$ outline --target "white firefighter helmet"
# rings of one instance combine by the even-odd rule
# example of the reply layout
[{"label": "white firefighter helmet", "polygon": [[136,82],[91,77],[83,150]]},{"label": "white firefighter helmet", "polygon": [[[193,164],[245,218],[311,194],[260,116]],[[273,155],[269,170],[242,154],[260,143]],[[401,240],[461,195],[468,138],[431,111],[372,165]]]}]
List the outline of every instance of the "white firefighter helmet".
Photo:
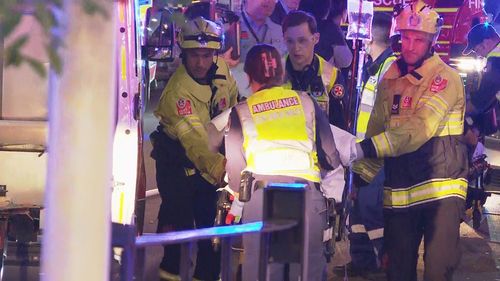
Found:
[{"label": "white firefighter helmet", "polygon": [[203,48],[219,50],[222,45],[222,36],[223,32],[221,27],[217,24],[211,21],[207,20],[202,17],[197,17],[197,18],[187,21],[182,27],[178,40],[180,48],[184,49]]},{"label": "white firefighter helmet", "polygon": [[443,20],[436,11],[426,4],[421,0],[417,0],[402,7],[401,11],[395,11],[396,24],[395,25],[395,32],[399,32],[403,30],[410,30],[419,31],[435,35],[435,39],[436,38],[443,24]]}]

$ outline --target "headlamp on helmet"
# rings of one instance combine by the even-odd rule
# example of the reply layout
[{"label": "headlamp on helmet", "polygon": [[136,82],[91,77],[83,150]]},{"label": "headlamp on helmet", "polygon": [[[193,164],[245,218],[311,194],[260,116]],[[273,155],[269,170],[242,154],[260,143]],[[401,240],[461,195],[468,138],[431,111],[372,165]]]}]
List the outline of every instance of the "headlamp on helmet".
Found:
[{"label": "headlamp on helmet", "polygon": [[400,5],[395,6],[394,14],[396,21],[395,31],[399,32],[403,30],[410,30],[419,31],[435,35],[436,38],[443,24],[443,21],[439,14],[421,0],[418,0],[412,3],[401,7]]},{"label": "headlamp on helmet", "polygon": [[187,21],[183,26],[179,35],[179,40],[178,40],[180,48],[184,49],[203,48],[209,49],[220,50],[222,45],[223,33],[222,28],[217,24],[211,21],[207,20],[202,17],[198,17],[194,19]]}]

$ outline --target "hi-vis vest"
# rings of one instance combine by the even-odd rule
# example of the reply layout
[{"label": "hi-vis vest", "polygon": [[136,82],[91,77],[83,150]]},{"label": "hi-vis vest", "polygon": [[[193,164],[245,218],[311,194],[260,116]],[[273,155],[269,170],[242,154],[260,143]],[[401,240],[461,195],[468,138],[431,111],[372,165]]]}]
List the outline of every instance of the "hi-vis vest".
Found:
[{"label": "hi-vis vest", "polygon": [[[315,55],[319,60],[318,76],[320,76],[324,87],[324,91],[318,92],[311,92],[307,91],[310,96],[315,99],[318,104],[328,116],[329,112],[329,101],[330,99],[329,94],[334,86],[337,79],[338,73],[338,69],[331,65],[321,57],[316,54]],[[292,85],[291,81],[285,81],[285,84],[282,86],[286,89],[292,89]],[[342,88],[342,96],[345,90]]]},{"label": "hi-vis vest", "polygon": [[374,105],[378,83],[383,76],[385,72],[396,58],[395,56],[391,55],[381,64],[378,70],[374,75],[370,76],[368,80],[364,86],[362,91],[360,105],[359,105],[357,122],[356,133],[357,138],[361,139],[365,138],[366,131],[368,124],[369,119]]},{"label": "hi-vis vest", "polygon": [[500,44],[498,44],[487,56],[488,58],[491,57],[500,57]]},{"label": "hi-vis vest", "polygon": [[276,175],[296,177],[315,182],[320,182],[320,173],[315,145],[315,129],[314,106],[311,100],[305,95],[299,95],[296,91],[285,89],[281,87],[276,87],[255,92],[243,103],[238,104],[236,108],[241,123],[244,140],[243,147],[247,165],[245,169],[259,175]]}]

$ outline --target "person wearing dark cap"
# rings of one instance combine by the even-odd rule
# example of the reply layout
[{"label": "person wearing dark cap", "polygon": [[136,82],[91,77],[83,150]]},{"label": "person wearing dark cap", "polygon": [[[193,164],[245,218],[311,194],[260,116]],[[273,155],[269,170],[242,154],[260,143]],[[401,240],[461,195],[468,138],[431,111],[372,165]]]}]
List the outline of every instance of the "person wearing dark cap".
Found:
[{"label": "person wearing dark cap", "polygon": [[[488,23],[475,25],[469,32],[468,37],[468,44],[463,54],[469,54],[473,53],[480,57],[488,57],[486,67],[481,73],[479,83],[467,88],[466,122],[465,127],[464,139],[468,145],[470,158],[472,157],[477,149],[480,136],[489,135],[495,133],[498,129],[496,119],[496,109],[498,106],[497,96],[500,91],[500,62],[499,53],[494,50],[500,50],[500,37],[492,25]],[[467,198],[470,203],[471,193],[468,192]],[[470,204],[466,206],[469,208]]]},{"label": "person wearing dark cap", "polygon": [[[481,57],[488,57],[487,66],[484,73],[481,78],[479,86],[477,90],[470,93],[470,98],[467,105],[467,114],[471,116],[473,119],[490,111],[497,103],[496,95],[500,90],[500,81],[498,78],[500,75],[500,59],[494,55],[494,50],[500,46],[500,37],[492,25],[488,23],[475,25],[468,33],[468,44],[463,53],[468,54],[474,53]],[[490,132],[482,132],[486,134]]]},{"label": "person wearing dark cap", "polygon": [[493,50],[499,46],[500,42],[500,36],[492,25],[488,23],[482,23],[474,26],[469,32],[467,37],[468,41],[467,46],[463,52],[463,54],[467,55],[473,52],[482,57],[488,57]]}]

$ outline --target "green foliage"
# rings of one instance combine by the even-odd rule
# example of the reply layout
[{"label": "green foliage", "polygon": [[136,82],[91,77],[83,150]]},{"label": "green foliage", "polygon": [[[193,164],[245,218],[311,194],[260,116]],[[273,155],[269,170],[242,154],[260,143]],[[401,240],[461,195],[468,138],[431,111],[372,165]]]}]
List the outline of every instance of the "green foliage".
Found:
[{"label": "green foliage", "polygon": [[16,12],[11,12],[16,4],[16,0],[2,0],[4,1],[0,1],[0,29],[1,33],[0,34],[3,36],[7,36],[10,34],[20,21],[21,17],[21,14]]},{"label": "green foliage", "polygon": [[8,65],[12,65],[19,66],[23,61],[23,57],[21,53],[20,54],[20,50],[25,44],[28,40],[28,36],[26,34],[19,37],[6,48],[5,53],[6,64]]},{"label": "green foliage", "polygon": [[91,15],[95,14],[99,14],[104,17],[108,18],[109,16],[106,11],[106,10],[102,8],[103,7],[98,4],[97,0],[79,0],[82,2],[82,6],[84,10],[86,13]]},{"label": "green foliage", "polygon": [[[64,47],[61,36],[62,23],[58,19],[57,15],[63,10],[63,0],[0,0],[0,45],[5,40],[20,23],[23,14],[29,13],[33,15],[36,20],[40,25],[46,37],[45,51],[48,57],[52,68],[56,73],[61,74],[63,67],[63,63],[61,58],[58,53],[59,48]],[[3,50],[4,61],[6,66],[18,66],[24,63],[28,64],[34,71],[42,77],[47,75],[45,68],[40,60],[23,54],[22,49],[29,39],[29,34],[20,34],[17,38],[12,38],[8,45]],[[112,0],[73,0],[80,3],[83,10],[90,15],[99,15],[105,18],[110,17],[100,3],[102,1],[114,1]],[[158,0],[161,6],[174,7],[185,7],[191,4],[192,0]],[[172,19],[176,24],[181,24],[186,20],[181,12],[174,12]]]},{"label": "green foliage", "polygon": [[[62,30],[61,24],[58,20],[57,13],[61,13],[63,6],[63,0],[0,0],[0,44],[5,40],[20,23],[23,14],[32,14],[42,29],[47,39],[45,47],[45,51],[49,59],[52,68],[59,74],[61,73],[63,68],[62,61],[58,53],[58,49],[63,46],[62,39],[60,36],[61,32],[53,32]],[[29,39],[29,34],[25,33],[11,39],[12,42],[5,46],[3,54],[6,66],[18,66],[26,62],[34,71],[42,77],[46,77],[46,71],[41,61],[37,58],[30,57],[22,53],[22,49]],[[99,3],[100,0],[74,0],[79,2],[82,8],[87,14],[92,15],[97,14],[106,18],[110,18],[106,11]]]}]

